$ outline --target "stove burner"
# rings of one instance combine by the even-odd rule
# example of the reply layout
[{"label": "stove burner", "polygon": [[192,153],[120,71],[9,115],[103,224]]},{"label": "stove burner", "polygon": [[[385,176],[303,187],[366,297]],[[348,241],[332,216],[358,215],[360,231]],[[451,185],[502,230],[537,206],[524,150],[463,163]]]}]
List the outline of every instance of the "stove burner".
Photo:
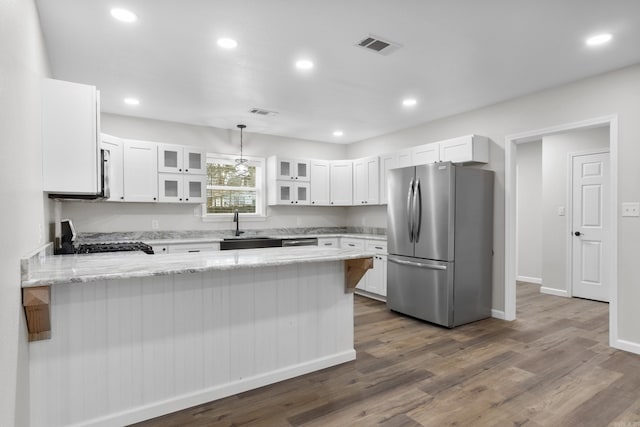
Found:
[{"label": "stove burner", "polygon": [[142,251],[148,254],[154,254],[152,247],[142,242],[119,242],[115,243],[105,243],[83,244],[79,245],[76,250],[76,253],[81,254],[115,252],[128,251]]}]

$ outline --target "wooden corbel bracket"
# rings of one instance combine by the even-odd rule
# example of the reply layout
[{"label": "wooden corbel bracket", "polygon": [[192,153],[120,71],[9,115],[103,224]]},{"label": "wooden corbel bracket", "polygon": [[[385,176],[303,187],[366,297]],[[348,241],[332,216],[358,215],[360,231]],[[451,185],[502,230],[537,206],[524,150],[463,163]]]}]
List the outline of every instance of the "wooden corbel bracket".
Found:
[{"label": "wooden corbel bracket", "polygon": [[364,275],[368,269],[373,269],[373,257],[365,258],[353,259],[345,260],[345,292],[354,292],[355,288]]},{"label": "wooden corbel bracket", "polygon": [[27,325],[29,336],[29,341],[34,341],[47,339],[51,338],[50,300],[51,295],[49,286],[42,286],[38,287],[22,288],[23,305],[25,312]]}]

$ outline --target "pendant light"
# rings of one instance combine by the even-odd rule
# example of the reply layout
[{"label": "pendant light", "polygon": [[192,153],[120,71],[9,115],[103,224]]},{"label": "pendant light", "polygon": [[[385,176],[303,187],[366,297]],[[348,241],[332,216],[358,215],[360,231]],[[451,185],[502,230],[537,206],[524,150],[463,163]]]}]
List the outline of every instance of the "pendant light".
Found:
[{"label": "pendant light", "polygon": [[240,130],[240,141],[241,149],[240,158],[235,159],[235,172],[236,176],[241,177],[245,177],[249,176],[248,160],[245,158],[243,158],[243,130],[247,126],[243,124],[238,124],[237,126]]}]

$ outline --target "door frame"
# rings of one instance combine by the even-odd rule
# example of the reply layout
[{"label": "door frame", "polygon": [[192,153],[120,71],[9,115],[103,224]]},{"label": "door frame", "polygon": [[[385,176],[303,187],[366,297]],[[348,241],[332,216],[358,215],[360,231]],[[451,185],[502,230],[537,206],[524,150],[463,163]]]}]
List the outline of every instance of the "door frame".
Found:
[{"label": "door frame", "polygon": [[515,201],[516,181],[516,165],[517,145],[538,140],[542,137],[567,131],[605,126],[609,125],[610,177],[609,181],[610,187],[610,243],[609,274],[610,292],[609,315],[609,346],[621,349],[627,349],[618,336],[618,305],[617,296],[618,284],[617,280],[618,272],[617,260],[618,224],[617,212],[618,196],[618,118],[617,114],[608,115],[515,134],[505,136],[505,269],[504,320],[516,320],[516,259],[515,255],[516,243],[516,206]]},{"label": "door frame", "polygon": [[[573,231],[573,178],[574,158],[582,156],[596,154],[609,154],[609,168],[611,161],[610,149],[603,148],[584,151],[574,152],[568,154],[567,181],[567,213],[566,220],[567,230]],[[567,241],[566,245],[567,251],[566,271],[567,281],[567,297],[573,297],[573,235],[571,231],[567,236]],[[605,252],[605,262],[610,270],[612,263],[610,257],[610,252]],[[610,193],[610,184],[606,190]],[[607,238],[610,238],[610,230],[607,234]],[[611,284],[609,284],[609,290],[611,294]],[[612,299],[610,294],[609,299]],[[610,217],[611,212],[609,211]]]}]

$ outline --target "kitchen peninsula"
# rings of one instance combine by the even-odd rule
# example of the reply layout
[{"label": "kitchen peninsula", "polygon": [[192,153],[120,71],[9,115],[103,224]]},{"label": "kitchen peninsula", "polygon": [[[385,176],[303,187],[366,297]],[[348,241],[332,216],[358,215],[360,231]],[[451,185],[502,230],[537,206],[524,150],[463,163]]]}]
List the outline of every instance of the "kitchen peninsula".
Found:
[{"label": "kitchen peninsula", "polygon": [[371,263],[372,254],[361,250],[310,248],[277,248],[158,256],[132,253],[32,257],[23,277],[24,296],[37,289],[50,289],[50,339],[31,342],[30,347],[30,383],[33,426],[81,425],[125,425],[356,359],[353,341],[353,299],[351,291]]}]

